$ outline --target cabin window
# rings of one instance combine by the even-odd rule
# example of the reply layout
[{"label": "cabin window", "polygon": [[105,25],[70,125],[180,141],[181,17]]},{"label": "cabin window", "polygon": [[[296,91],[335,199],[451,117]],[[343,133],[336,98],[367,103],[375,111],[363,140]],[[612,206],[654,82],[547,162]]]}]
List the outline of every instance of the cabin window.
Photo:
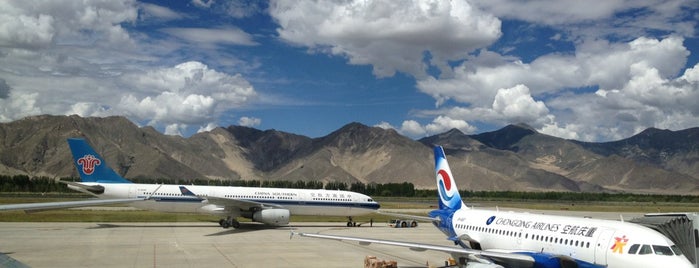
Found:
[{"label": "cabin window", "polygon": [[653,245],[653,249],[656,255],[670,256],[674,255],[671,249],[667,246]]},{"label": "cabin window", "polygon": [[653,253],[650,246],[648,245],[643,245],[640,250],[638,254],[640,255],[644,255],[651,254]]}]

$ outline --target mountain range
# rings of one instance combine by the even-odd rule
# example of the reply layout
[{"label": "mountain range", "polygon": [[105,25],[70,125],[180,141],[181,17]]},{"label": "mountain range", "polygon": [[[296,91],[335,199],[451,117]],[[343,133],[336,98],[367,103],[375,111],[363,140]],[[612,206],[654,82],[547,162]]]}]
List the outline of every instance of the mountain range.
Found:
[{"label": "mountain range", "polygon": [[418,140],[410,139],[393,130],[350,123],[324,137],[313,138],[275,130],[261,130],[240,126],[230,126],[196,134],[188,138],[165,135],[150,127],[139,127],[124,117],[89,117],[40,115],[0,124],[0,174],[59,177],[77,177],[66,141],[70,137],[85,137],[116,171],[127,178],[167,178],[243,180],[304,180],[371,183],[410,182],[418,188],[435,188],[433,170],[432,147],[436,143],[444,148],[460,190],[611,192],[674,194],[699,194],[699,128],[672,131],[650,128],[636,135],[619,141],[595,143],[563,139],[539,133],[531,127],[522,124],[510,125],[498,130],[469,136],[455,129]]}]

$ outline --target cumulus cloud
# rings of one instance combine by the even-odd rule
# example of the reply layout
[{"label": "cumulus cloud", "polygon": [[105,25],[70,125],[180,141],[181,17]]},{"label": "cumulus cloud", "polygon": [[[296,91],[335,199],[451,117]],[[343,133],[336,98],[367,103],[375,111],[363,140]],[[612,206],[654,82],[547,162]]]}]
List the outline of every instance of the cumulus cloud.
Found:
[{"label": "cumulus cloud", "polygon": [[[540,130],[558,134],[571,131],[581,131],[580,135],[595,140],[634,134],[640,128],[662,125],[671,118],[685,122],[693,120],[688,113],[693,106],[686,103],[685,99],[693,94],[687,91],[697,91],[686,78],[692,76],[693,71],[689,70],[681,78],[673,79],[685,64],[689,52],[683,45],[683,37],[670,36],[661,40],[642,37],[623,44],[612,44],[605,42],[594,42],[581,44],[573,55],[545,55],[527,63],[505,57],[494,61],[498,54],[490,52],[484,55],[488,60],[473,59],[474,62],[486,62],[490,64],[472,65],[470,60],[455,68],[454,77],[447,79],[428,78],[417,82],[417,88],[435,98],[437,106],[443,105],[447,100],[453,100],[458,106],[442,109],[437,113],[468,121],[475,120],[497,124],[526,123]],[[629,123],[611,131],[600,131],[593,126],[603,126],[608,129],[621,119]],[[596,94],[569,92],[571,88],[599,88]],[[590,128],[575,127],[566,129],[569,124],[582,123]],[[677,108],[682,108],[684,117],[677,113]]]},{"label": "cumulus cloud", "polygon": [[237,108],[255,98],[257,94],[252,86],[240,75],[230,75],[210,69],[205,65],[199,62],[186,62],[171,68],[164,68],[151,71],[141,74],[131,74],[123,77],[122,83],[142,92],[135,91],[122,97],[116,107],[127,114],[139,120],[150,120],[154,122],[170,124],[176,123],[198,125],[206,125],[212,122],[219,113],[230,109]]},{"label": "cumulus cloud", "polygon": [[[555,54],[542,56],[529,63],[504,57],[500,60],[492,60],[497,54],[487,53],[488,61],[497,64],[472,66],[470,60],[455,68],[453,78],[445,79],[430,78],[418,81],[417,86],[420,90],[434,97],[438,105],[450,99],[465,103],[480,104],[491,103],[498,89],[512,87],[518,84],[523,84],[530,88],[533,94],[554,93],[569,88],[593,86],[610,87],[619,87],[632,78],[631,66],[636,63],[644,63],[659,70],[663,77],[675,76],[685,64],[689,52],[683,45],[683,37],[672,36],[661,40],[642,37],[625,44],[594,43],[581,45],[574,55],[561,55]],[[474,61],[479,62],[478,57]]]},{"label": "cumulus cloud", "polygon": [[437,67],[445,74],[451,72],[447,62],[464,59],[473,50],[487,46],[500,36],[500,21],[492,15],[482,12],[465,1],[423,1],[419,0],[395,2],[389,1],[308,1],[273,1],[270,5],[270,14],[280,26],[277,30],[280,38],[290,43],[311,48],[314,51],[347,57],[350,64],[365,65],[372,65],[374,74],[379,77],[393,76],[397,70],[418,77],[425,77],[427,68],[425,52],[430,54],[429,65]]},{"label": "cumulus cloud", "polygon": [[695,66],[686,70],[683,75],[676,78],[664,78],[658,70],[639,62],[631,67],[632,78],[625,84],[617,88],[606,89],[602,88],[593,93],[583,94],[576,96],[560,96],[549,101],[548,105],[553,109],[563,111],[559,117],[571,117],[569,119],[556,125],[547,126],[544,130],[552,135],[561,131],[566,132],[571,128],[581,134],[581,139],[590,140],[598,140],[602,138],[609,140],[624,138],[637,133],[650,126],[667,129],[681,129],[691,126],[699,125],[699,109],[695,103],[699,96],[699,82],[696,78],[699,66]]},{"label": "cumulus cloud", "polygon": [[205,126],[201,126],[197,131],[197,133],[207,132],[211,131],[217,127],[219,127],[214,123],[210,123]]},{"label": "cumulus cloud", "polygon": [[119,46],[132,43],[131,38],[119,23],[133,21],[137,18],[137,9],[134,1],[127,0],[113,1],[98,0],[83,2],[57,0],[53,1],[30,2],[24,1],[3,1],[0,5],[0,46],[27,49],[33,49],[44,48],[55,42],[83,43]]},{"label": "cumulus cloud", "polygon": [[18,119],[17,115],[31,115],[40,114],[42,111],[36,105],[38,94],[34,93],[25,94],[12,92],[14,93],[10,93],[9,97],[5,99],[0,99],[0,122],[7,122],[12,121]]},{"label": "cumulus cloud", "polygon": [[165,127],[164,135],[182,136],[182,131],[186,129],[187,126],[185,125],[174,123],[175,124],[170,124]]},{"label": "cumulus cloud", "polygon": [[247,117],[243,116],[245,117],[241,117],[238,122],[238,125],[242,126],[251,127],[256,127],[260,125],[261,123],[261,119],[252,117]]},{"label": "cumulus cloud", "polygon": [[430,123],[423,125],[414,120],[407,120],[402,123],[399,129],[389,123],[384,121],[374,126],[386,129],[394,129],[404,135],[417,138],[434,135],[448,131],[452,129],[457,129],[465,133],[471,133],[475,132],[477,128],[467,123],[465,120],[453,119],[447,116],[439,116]]},{"label": "cumulus cloud", "polygon": [[494,112],[501,115],[506,122],[535,122],[544,117],[550,112],[542,101],[535,101],[530,94],[528,87],[520,84],[512,88],[506,89],[499,89],[496,94],[492,107]]}]

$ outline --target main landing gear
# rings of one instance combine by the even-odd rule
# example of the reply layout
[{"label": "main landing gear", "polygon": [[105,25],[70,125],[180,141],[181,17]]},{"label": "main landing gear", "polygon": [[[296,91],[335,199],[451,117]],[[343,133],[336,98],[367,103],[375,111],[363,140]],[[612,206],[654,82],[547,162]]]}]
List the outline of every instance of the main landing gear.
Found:
[{"label": "main landing gear", "polygon": [[353,222],[353,218],[350,216],[348,216],[347,228],[348,227],[356,227],[357,225],[357,224],[354,220]]},{"label": "main landing gear", "polygon": [[230,228],[228,227],[238,228],[240,227],[240,223],[234,218],[230,216],[225,219],[221,219],[219,222],[219,225],[224,228]]}]

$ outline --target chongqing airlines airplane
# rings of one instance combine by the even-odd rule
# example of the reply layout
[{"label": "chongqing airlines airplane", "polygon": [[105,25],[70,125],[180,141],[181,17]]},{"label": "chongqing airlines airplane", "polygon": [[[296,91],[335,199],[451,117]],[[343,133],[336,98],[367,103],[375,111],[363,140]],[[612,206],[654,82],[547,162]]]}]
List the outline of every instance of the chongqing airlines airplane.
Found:
[{"label": "chongqing airlines airplane", "polygon": [[417,217],[431,220],[435,226],[459,247],[455,247],[354,237],[305,233],[296,233],[301,236],[338,240],[355,241],[364,244],[375,243],[406,247],[415,250],[434,250],[449,253],[462,265],[482,267],[684,267],[694,267],[672,241],[658,232],[640,225],[619,221],[585,218],[475,209],[465,206],[454,181],[442,147],[434,147],[436,180],[439,198],[439,208],[430,212],[429,217]]},{"label": "chongqing airlines airplane", "polygon": [[96,196],[98,200],[6,205],[0,206],[0,210],[39,210],[121,203],[125,203],[138,208],[164,212],[180,212],[214,214],[225,217],[218,222],[224,228],[232,227],[236,228],[240,225],[236,218],[243,217],[262,223],[276,226],[289,224],[289,215],[348,216],[364,215],[375,211],[381,206],[369,196],[351,191],[248,187],[142,184],[133,183],[120,176],[108,166],[104,159],[93,150],[84,139],[71,138],[68,142],[73,155],[75,165],[81,177],[81,182],[68,182],[69,188]]}]

